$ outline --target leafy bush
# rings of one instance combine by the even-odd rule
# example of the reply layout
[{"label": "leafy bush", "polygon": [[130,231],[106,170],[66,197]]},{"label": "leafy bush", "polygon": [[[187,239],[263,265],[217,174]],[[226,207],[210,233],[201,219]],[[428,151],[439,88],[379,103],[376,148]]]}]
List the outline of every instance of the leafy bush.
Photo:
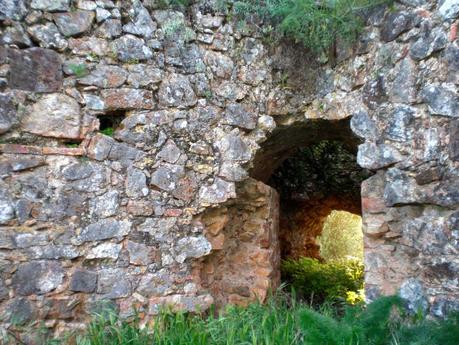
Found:
[{"label": "leafy bush", "polygon": [[362,301],[364,278],[364,267],[361,261],[357,260],[352,260],[334,261],[322,263],[316,259],[303,257],[297,260],[289,259],[282,262],[282,272],[286,280],[289,281],[301,298],[310,299],[312,303],[322,303],[325,301],[346,301],[350,303],[356,303]]},{"label": "leafy bush", "polygon": [[360,216],[344,211],[332,211],[330,215],[326,218],[321,235],[316,238],[316,240],[320,246],[320,255],[325,261],[342,260],[353,258],[363,261],[363,243],[362,220]]},{"label": "leafy bush", "polygon": [[355,39],[358,33],[363,28],[363,20],[359,14],[365,9],[389,2],[384,0],[290,0],[244,0],[235,2],[234,6],[236,13],[244,17],[255,13],[267,22],[272,24],[278,33],[302,43],[313,51],[320,52],[327,49],[338,39],[342,41],[351,41]]}]

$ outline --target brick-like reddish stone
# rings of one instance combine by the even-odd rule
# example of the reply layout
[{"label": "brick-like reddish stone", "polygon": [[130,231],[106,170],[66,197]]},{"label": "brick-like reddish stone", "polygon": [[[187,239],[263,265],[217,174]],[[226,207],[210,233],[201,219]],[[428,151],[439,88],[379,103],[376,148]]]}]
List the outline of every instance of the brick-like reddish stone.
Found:
[{"label": "brick-like reddish stone", "polygon": [[101,91],[101,96],[105,104],[106,110],[118,110],[141,109],[153,109],[154,105],[153,95],[151,91],[136,89],[122,88],[120,89],[109,89]]},{"label": "brick-like reddish stone", "polygon": [[0,152],[4,153],[21,154],[30,154],[41,155],[42,153],[42,148],[40,147],[23,145],[19,144],[0,144]]}]

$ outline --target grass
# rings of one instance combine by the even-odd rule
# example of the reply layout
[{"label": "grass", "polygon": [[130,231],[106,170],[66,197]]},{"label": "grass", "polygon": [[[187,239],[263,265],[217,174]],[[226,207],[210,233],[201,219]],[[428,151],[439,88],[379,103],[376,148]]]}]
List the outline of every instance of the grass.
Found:
[{"label": "grass", "polygon": [[101,129],[100,132],[101,133],[107,136],[113,137],[115,130],[113,127],[106,127],[108,128]]},{"label": "grass", "polygon": [[[85,332],[74,338],[72,344],[84,345],[297,345],[459,345],[459,314],[451,315],[449,319],[441,321],[415,319],[403,313],[402,302],[398,297],[384,297],[367,306],[348,307],[342,316],[337,316],[334,310],[325,304],[319,310],[315,310],[304,304],[298,303],[286,296],[274,296],[266,304],[254,303],[245,308],[232,306],[227,308],[224,312],[217,315],[211,312],[206,315],[195,315],[163,311],[157,318],[151,327],[140,327],[138,319],[131,322],[122,321],[114,314],[96,316]],[[56,339],[52,344],[60,344]]]}]

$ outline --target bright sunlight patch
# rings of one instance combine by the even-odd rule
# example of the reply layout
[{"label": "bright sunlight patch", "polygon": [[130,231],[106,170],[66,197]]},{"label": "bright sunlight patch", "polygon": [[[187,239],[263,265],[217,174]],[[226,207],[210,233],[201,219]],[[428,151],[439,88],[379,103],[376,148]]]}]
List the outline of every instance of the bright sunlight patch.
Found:
[{"label": "bright sunlight patch", "polygon": [[320,246],[320,256],[326,261],[349,259],[357,259],[363,262],[363,243],[362,222],[362,218],[358,215],[343,211],[332,211],[324,223],[322,234],[316,238],[317,242]]}]

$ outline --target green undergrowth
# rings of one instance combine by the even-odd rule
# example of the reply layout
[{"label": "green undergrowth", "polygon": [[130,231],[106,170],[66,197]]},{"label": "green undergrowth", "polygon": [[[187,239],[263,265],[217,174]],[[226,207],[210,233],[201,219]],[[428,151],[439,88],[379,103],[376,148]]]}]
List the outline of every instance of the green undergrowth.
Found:
[{"label": "green undergrowth", "polygon": [[327,50],[337,40],[344,42],[354,42],[364,25],[364,16],[367,11],[377,6],[392,3],[392,0],[266,0],[262,1],[256,0],[243,0],[234,2],[235,13],[244,19],[255,16],[262,20],[264,26],[270,25],[277,34],[301,43],[306,47],[317,53]]},{"label": "green undergrowth", "polygon": [[306,300],[313,305],[319,305],[326,302],[336,305],[354,304],[359,303],[364,301],[363,289],[364,287],[364,265],[359,259],[340,260],[325,262],[320,262],[316,259],[303,257],[297,260],[291,259],[282,261],[282,272],[285,280],[290,282],[298,295],[302,300]]},{"label": "green undergrowth", "polygon": [[113,127],[106,127],[108,128],[101,129],[100,132],[101,133],[107,136],[113,137],[115,130]]},{"label": "green undergrowth", "polygon": [[[423,319],[416,319],[404,314],[401,307],[402,303],[398,297],[384,297],[366,306],[347,307],[342,316],[336,316],[333,309],[325,307],[318,311],[284,296],[271,298],[266,304],[254,303],[245,308],[239,307],[229,307],[219,314],[195,315],[163,311],[151,327],[140,327],[138,320],[128,322],[120,320],[115,314],[96,316],[84,333],[74,338],[71,343],[79,345],[253,345],[402,345],[459,345],[459,315],[451,315],[449,319],[441,321],[435,321]],[[68,344],[70,340],[60,342],[56,340],[52,344]]]}]

